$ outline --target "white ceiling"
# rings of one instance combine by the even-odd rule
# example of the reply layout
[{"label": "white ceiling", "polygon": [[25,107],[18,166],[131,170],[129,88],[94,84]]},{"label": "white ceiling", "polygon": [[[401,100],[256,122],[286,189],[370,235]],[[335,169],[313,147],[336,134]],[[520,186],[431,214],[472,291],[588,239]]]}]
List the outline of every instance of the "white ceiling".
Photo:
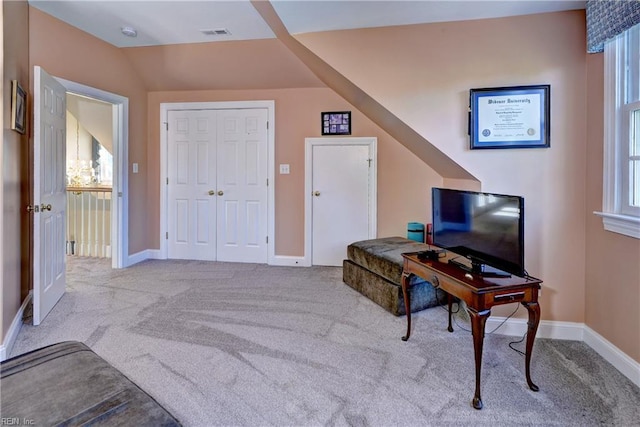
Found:
[{"label": "white ceiling", "polygon": [[[29,4],[53,16],[118,47],[145,46],[220,41],[275,38],[274,34],[248,0],[159,0],[29,0]],[[585,0],[422,0],[418,1],[396,0],[345,0],[329,1],[307,0],[271,0],[272,5],[289,32],[293,34],[332,30],[491,18],[568,10],[585,9]],[[200,30],[212,30],[226,29],[232,34],[212,36],[203,35]],[[125,37],[120,29],[127,26],[135,28],[138,34],[135,38]]]}]

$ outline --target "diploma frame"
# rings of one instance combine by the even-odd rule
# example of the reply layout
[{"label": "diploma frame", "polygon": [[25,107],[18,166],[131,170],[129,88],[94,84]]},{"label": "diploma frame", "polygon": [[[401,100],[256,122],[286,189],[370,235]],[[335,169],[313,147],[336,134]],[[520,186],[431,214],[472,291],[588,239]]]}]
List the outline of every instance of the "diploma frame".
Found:
[{"label": "diploma frame", "polygon": [[526,86],[503,87],[474,89],[470,89],[469,114],[470,149],[538,148],[550,148],[550,85]]}]

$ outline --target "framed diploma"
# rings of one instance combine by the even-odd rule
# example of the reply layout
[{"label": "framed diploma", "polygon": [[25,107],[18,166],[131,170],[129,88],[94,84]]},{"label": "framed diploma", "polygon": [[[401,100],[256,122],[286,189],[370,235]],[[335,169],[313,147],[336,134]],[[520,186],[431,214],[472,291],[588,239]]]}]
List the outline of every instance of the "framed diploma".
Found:
[{"label": "framed diploma", "polygon": [[539,85],[535,86],[524,86],[493,88],[470,89],[469,120],[470,149],[520,148],[545,148],[550,146],[550,85]]}]

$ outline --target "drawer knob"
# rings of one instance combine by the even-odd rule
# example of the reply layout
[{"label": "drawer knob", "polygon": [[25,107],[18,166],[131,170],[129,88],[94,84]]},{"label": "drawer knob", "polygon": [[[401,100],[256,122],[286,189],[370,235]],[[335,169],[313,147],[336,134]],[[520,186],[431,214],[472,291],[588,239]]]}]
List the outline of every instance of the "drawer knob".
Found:
[{"label": "drawer knob", "polygon": [[434,288],[438,288],[440,286],[439,284],[439,280],[437,276],[435,275],[433,275],[431,279],[431,283]]}]

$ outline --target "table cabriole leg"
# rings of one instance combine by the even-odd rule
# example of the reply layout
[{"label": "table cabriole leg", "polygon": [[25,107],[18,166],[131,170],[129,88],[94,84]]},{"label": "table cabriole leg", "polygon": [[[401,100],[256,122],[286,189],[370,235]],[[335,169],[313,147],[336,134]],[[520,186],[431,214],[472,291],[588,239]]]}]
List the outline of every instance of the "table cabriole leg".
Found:
[{"label": "table cabriole leg", "polygon": [[522,304],[528,309],[528,326],[525,359],[525,371],[527,383],[531,390],[536,392],[539,391],[539,387],[531,381],[530,370],[530,365],[532,350],[540,318],[540,308],[538,302],[533,302],[527,303],[523,302]]},{"label": "table cabriole leg", "polygon": [[451,294],[447,293],[448,307],[448,326],[447,330],[450,332],[453,332],[452,321],[452,309],[453,297]]},{"label": "table cabriole leg", "polygon": [[401,281],[402,286],[403,296],[405,307],[407,322],[407,328],[406,335],[402,337],[403,342],[409,339],[411,328],[411,318],[410,299],[409,292],[408,294],[409,280],[412,273],[403,272],[402,277],[402,283]]},{"label": "table cabriole leg", "polygon": [[476,311],[469,307],[466,308],[470,316],[472,327],[472,332],[474,345],[476,376],[476,384],[474,397],[472,402],[474,409],[482,409],[483,406],[481,398],[481,376],[482,356],[484,333],[486,321],[490,314],[490,310]]}]

